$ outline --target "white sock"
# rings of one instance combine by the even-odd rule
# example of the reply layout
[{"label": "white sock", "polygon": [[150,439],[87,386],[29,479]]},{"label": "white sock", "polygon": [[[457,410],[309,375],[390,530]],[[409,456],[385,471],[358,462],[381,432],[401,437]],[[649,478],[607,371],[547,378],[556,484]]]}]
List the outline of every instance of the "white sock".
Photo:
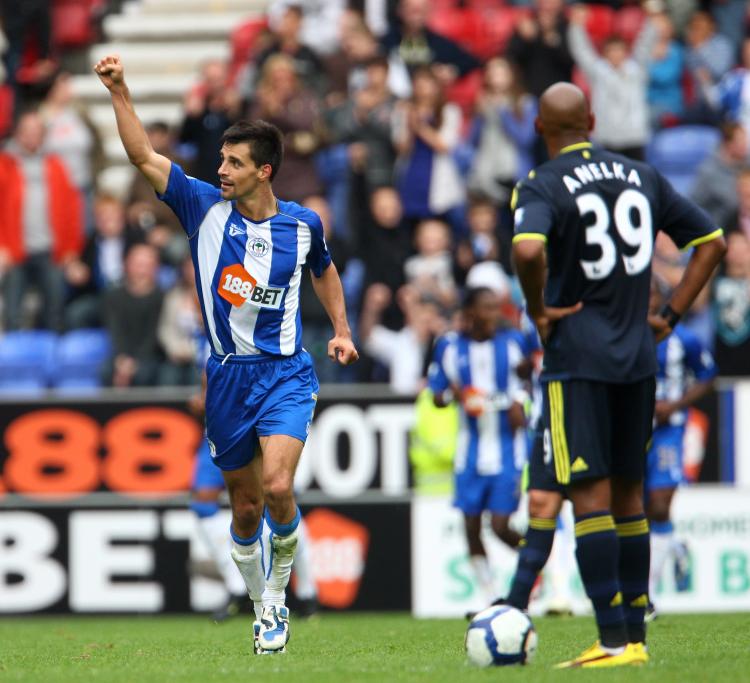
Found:
[{"label": "white sock", "polygon": [[649,593],[652,600],[663,571],[664,566],[672,551],[672,547],[674,542],[674,532],[658,533],[652,529],[650,534],[651,548],[649,583]]},{"label": "white sock", "polygon": [[484,599],[483,602],[488,605],[498,597],[496,596],[491,571],[487,557],[483,555],[471,555],[470,561]]},{"label": "white sock", "polygon": [[285,591],[288,584],[298,541],[298,526],[289,534],[285,536],[279,536],[274,533],[271,537],[271,544],[270,571],[266,580],[262,598],[263,606],[275,605],[284,606],[286,595]]},{"label": "white sock", "polygon": [[248,594],[253,601],[256,618],[260,619],[262,608],[262,602],[265,585],[265,577],[262,564],[262,546],[260,536],[253,544],[245,545],[233,541],[231,555],[243,579]]},{"label": "white sock", "polygon": [[209,553],[219,572],[229,593],[233,595],[244,595],[246,587],[243,579],[231,557],[231,537],[227,530],[226,521],[219,513],[204,517],[198,517],[198,531],[209,550]]},{"label": "white sock", "polygon": [[311,560],[309,539],[304,520],[300,520],[297,530],[298,539],[296,552],[293,567],[296,579],[295,590],[296,597],[302,600],[308,600],[316,598],[317,592]]}]

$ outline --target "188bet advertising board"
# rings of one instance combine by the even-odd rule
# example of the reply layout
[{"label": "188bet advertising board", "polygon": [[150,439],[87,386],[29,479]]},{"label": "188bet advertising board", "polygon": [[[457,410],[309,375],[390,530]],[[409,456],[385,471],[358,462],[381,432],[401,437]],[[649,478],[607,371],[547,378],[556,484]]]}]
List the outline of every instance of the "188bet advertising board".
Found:
[{"label": "188bet advertising board", "polygon": [[[201,425],[186,411],[187,394],[147,394],[109,395],[92,399],[0,402],[0,613],[55,612],[160,612],[216,609],[226,596],[197,531],[195,519],[187,504],[196,449],[202,437]],[[408,434],[411,423],[411,404],[392,399],[331,401],[322,397],[296,483],[307,526],[313,572],[322,606],[334,609],[408,609],[412,597],[408,565],[391,563],[391,556],[410,557]],[[229,512],[222,513],[229,528]]]}]

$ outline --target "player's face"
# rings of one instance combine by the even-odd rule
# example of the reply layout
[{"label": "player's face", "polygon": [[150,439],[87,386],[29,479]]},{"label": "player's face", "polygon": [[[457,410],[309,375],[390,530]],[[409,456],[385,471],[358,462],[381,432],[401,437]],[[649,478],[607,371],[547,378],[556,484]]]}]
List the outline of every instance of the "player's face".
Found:
[{"label": "player's face", "polygon": [[267,180],[270,176],[271,167],[267,164],[258,168],[250,155],[250,144],[244,143],[232,144],[226,143],[220,151],[221,164],[218,170],[222,198],[226,200],[238,199],[252,195],[263,180]]},{"label": "player's face", "polygon": [[480,337],[487,338],[493,335],[498,326],[500,319],[500,300],[497,294],[493,292],[486,292],[478,297],[471,309],[469,311],[469,321],[473,334]]}]

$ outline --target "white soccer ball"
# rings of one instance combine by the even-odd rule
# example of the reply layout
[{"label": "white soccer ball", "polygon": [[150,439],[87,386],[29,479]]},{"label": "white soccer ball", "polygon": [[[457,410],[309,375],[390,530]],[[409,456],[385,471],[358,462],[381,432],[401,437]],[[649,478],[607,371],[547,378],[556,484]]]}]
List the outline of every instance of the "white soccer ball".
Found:
[{"label": "white soccer ball", "polygon": [[490,607],[478,613],[469,624],[465,639],[465,647],[470,662],[482,667],[529,663],[535,654],[537,643],[537,634],[531,621],[525,613],[513,607],[504,605]]}]

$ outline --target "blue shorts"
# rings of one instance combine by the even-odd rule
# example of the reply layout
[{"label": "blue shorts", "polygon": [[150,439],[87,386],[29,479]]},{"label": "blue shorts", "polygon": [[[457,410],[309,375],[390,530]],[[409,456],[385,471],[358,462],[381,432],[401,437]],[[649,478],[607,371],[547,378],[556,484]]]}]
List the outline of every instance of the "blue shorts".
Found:
[{"label": "blue shorts", "polygon": [[212,459],[208,440],[204,437],[202,440],[196,455],[193,472],[191,490],[195,491],[203,489],[220,489],[224,487],[224,480],[221,471],[215,464]]},{"label": "blue shorts", "polygon": [[455,485],[454,506],[461,510],[465,515],[476,516],[486,510],[496,514],[509,515],[517,509],[520,495],[520,487],[521,471],[511,468],[495,475],[480,475],[468,468],[455,475]]},{"label": "blue shorts", "polygon": [[647,457],[645,484],[645,491],[663,488],[675,488],[684,481],[683,468],[683,443],[685,431],[684,425],[676,426],[667,425],[658,427],[653,433],[651,444]]},{"label": "blue shorts", "polygon": [[212,355],[207,362],[206,431],[215,465],[226,471],[238,469],[248,464],[253,458],[258,447],[258,436],[289,435],[305,443],[315,408],[319,386],[311,358],[305,350],[289,357],[226,357],[223,362]]}]

